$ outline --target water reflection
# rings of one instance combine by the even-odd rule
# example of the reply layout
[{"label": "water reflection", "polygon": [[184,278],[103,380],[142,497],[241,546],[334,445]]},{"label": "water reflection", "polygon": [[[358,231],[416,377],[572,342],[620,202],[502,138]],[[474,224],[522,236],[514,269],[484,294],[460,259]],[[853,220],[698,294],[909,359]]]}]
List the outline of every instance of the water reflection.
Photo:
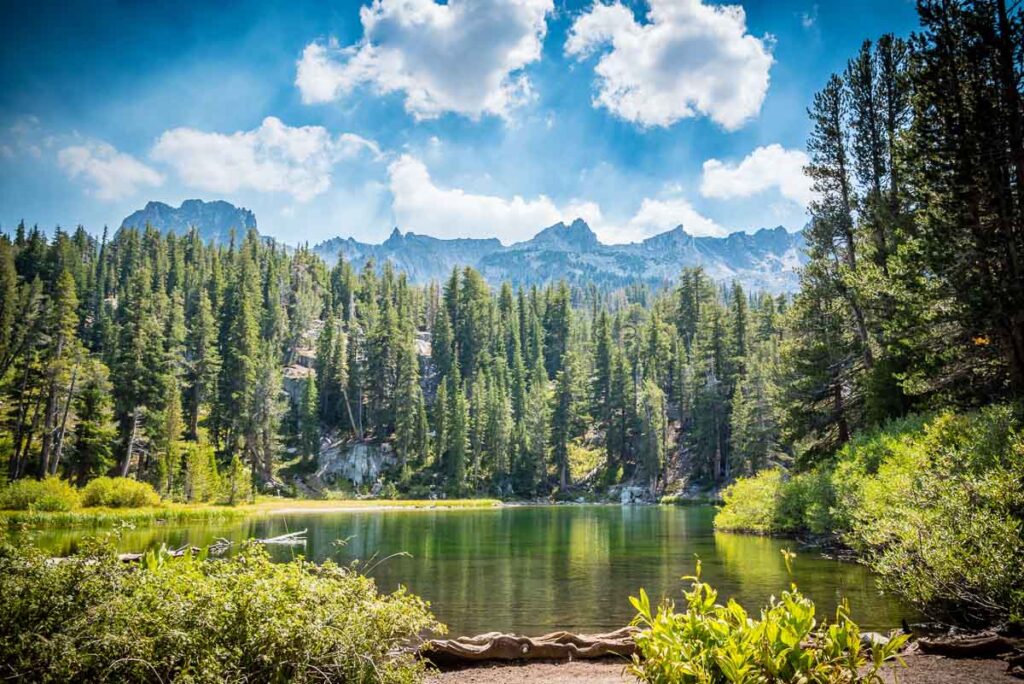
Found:
[{"label": "water reflection", "polygon": [[[732,596],[752,610],[790,584],[779,551],[786,544],[778,540],[713,532],[711,507],[562,506],[440,511],[375,511],[276,515],[227,523],[155,527],[126,531],[119,545],[132,551],[159,546],[205,545],[220,537],[236,540],[272,536],[305,528],[309,533],[306,547],[271,547],[275,559],[284,560],[300,553],[320,562],[328,558],[344,563],[407,552],[376,565],[370,574],[388,591],[402,584],[431,601],[437,615],[456,635],[499,630],[535,634],[556,629],[591,631],[614,629],[626,624],[634,614],[626,598],[643,586],[653,596],[680,596],[682,576],[693,572],[696,556],[702,559],[705,578],[719,588],[722,599]],[[830,561],[806,552],[798,558],[793,580],[820,605],[820,615],[830,615],[841,596],[848,595],[863,626],[874,630],[892,627],[911,614],[894,600],[880,595],[871,574],[860,565]],[[40,544],[60,554],[73,549],[84,532],[48,530],[37,536]]]}]

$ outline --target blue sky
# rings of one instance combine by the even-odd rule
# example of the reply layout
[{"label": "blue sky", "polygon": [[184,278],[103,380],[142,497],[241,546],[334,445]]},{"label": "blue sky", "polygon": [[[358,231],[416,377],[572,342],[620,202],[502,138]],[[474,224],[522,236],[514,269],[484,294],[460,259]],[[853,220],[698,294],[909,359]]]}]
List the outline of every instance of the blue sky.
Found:
[{"label": "blue sky", "polygon": [[802,227],[810,191],[800,171],[808,128],[805,111],[814,92],[868,39],[889,31],[905,35],[917,25],[910,0],[862,0],[856,3],[750,0],[734,6],[696,0],[643,0],[595,3],[572,0],[435,0],[151,2],[105,0],[25,3],[4,0],[0,65],[0,228],[8,230],[21,218],[46,228],[80,224],[97,233],[153,199],[176,205],[186,198],[223,199],[255,210],[261,231],[292,243],[351,235],[370,242],[384,239],[393,227],[446,237],[495,235],[509,244],[558,220],[584,216],[607,243],[637,240],[681,224],[691,233],[712,235],[781,224],[794,231]]}]

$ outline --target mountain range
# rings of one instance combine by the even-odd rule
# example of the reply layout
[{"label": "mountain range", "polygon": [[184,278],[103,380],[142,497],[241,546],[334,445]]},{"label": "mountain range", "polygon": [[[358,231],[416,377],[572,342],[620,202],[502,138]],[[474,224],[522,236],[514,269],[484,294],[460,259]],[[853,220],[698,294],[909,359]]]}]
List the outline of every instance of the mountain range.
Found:
[{"label": "mountain range", "polygon": [[456,266],[469,265],[479,270],[490,283],[497,284],[507,280],[514,284],[531,285],[564,279],[571,284],[619,287],[640,281],[656,286],[675,281],[684,267],[701,266],[710,277],[719,282],[739,281],[747,290],[777,293],[795,291],[799,284],[799,268],[806,260],[802,233],[789,233],[781,226],[752,233],[737,232],[725,237],[694,237],[681,226],[637,243],[607,245],[601,242],[585,221],[578,219],[569,224],[559,223],[545,228],[529,240],[505,246],[496,239],[441,239],[409,232],[403,234],[396,228],[382,244],[363,243],[352,238],[335,238],[316,245],[315,251],[332,264],[340,257],[360,267],[371,257],[377,264],[390,260],[397,270],[405,271],[415,283],[445,279]]},{"label": "mountain range", "polygon": [[[365,243],[350,237],[334,237],[315,246],[314,251],[332,265],[341,257],[360,269],[370,258],[379,265],[389,260],[397,270],[406,272],[412,282],[444,281],[455,267],[473,266],[494,286],[507,280],[516,285],[543,284],[560,278],[577,285],[593,283],[602,287],[619,287],[638,282],[658,286],[674,282],[684,267],[700,266],[717,282],[739,281],[747,290],[779,293],[796,291],[799,284],[799,268],[806,260],[803,234],[789,232],[782,227],[764,228],[753,233],[737,232],[725,237],[695,237],[680,226],[637,243],[604,245],[582,218],[567,224],[561,222],[540,230],[532,239],[506,246],[495,238],[442,239],[395,229],[382,244]],[[187,200],[177,209],[155,201],[125,219],[121,226],[142,226],[147,223],[161,230],[182,234],[195,225],[204,239],[226,242],[232,227],[240,235],[257,224],[253,213],[222,201]]]}]

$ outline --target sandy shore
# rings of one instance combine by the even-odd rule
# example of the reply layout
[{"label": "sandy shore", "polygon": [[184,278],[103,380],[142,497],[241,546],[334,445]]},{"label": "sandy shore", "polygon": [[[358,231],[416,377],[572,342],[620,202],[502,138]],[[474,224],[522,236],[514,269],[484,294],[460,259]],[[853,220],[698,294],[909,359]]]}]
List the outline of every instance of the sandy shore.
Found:
[{"label": "sandy shore", "polygon": [[[624,673],[624,663],[614,660],[597,661],[580,661],[569,663],[534,663],[519,665],[486,665],[453,671],[432,673],[427,679],[428,684],[516,684],[522,682],[542,682],[556,684],[619,684],[637,681]],[[1021,684],[1022,680],[1007,674],[1007,663],[999,660],[953,659],[938,656],[911,654],[904,657],[908,667],[904,669],[897,664],[888,667],[883,674],[884,682],[906,684]]]}]

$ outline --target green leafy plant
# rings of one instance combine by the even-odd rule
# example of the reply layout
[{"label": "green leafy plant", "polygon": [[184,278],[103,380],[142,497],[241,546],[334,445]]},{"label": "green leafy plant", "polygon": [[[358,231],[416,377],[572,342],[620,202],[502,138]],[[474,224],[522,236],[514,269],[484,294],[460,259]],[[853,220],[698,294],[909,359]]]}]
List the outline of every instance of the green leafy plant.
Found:
[{"label": "green leafy plant", "polygon": [[[645,591],[629,599],[638,613],[632,624],[642,629],[635,637],[639,651],[628,670],[641,681],[656,684],[748,684],[772,682],[882,682],[880,671],[886,661],[896,658],[908,636],[897,634],[884,643],[879,640],[866,647],[845,601],[836,609],[835,622],[818,624],[815,614],[815,605],[793,585],[777,599],[773,597],[757,619],[750,617],[744,608],[731,599],[724,605],[719,604],[717,590],[701,580],[701,565],[698,560],[695,575],[683,578],[690,582],[690,590],[683,592],[687,610],[678,613],[672,601],[666,600],[654,609]],[[784,560],[789,570],[795,554],[784,550]]]}]

